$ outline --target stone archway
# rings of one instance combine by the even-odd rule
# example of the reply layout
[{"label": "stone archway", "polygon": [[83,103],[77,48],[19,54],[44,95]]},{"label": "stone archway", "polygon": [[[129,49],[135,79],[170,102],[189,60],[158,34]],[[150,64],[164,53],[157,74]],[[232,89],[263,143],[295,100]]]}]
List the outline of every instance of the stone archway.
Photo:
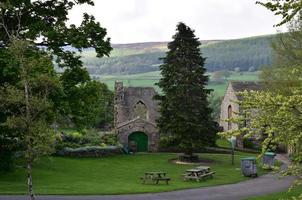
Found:
[{"label": "stone archway", "polygon": [[131,150],[137,152],[147,152],[148,150],[148,135],[143,132],[138,131],[131,133],[128,137],[128,146],[130,149]]}]

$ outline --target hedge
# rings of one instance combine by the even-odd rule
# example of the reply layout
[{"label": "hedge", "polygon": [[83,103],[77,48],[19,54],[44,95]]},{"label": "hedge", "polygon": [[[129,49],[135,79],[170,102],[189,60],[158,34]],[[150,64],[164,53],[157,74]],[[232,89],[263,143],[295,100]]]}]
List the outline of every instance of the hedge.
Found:
[{"label": "hedge", "polygon": [[122,154],[123,152],[121,147],[117,146],[109,146],[105,147],[93,146],[85,146],[87,147],[73,148],[66,147],[56,153],[56,154],[60,156],[79,157],[102,157],[112,155]]}]

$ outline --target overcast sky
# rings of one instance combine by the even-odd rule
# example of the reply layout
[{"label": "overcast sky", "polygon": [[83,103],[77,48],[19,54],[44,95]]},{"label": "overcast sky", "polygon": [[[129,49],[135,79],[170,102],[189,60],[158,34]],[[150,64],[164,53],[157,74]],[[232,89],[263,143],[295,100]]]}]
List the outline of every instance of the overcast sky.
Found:
[{"label": "overcast sky", "polygon": [[95,0],[95,7],[83,6],[74,8],[70,13],[70,21],[77,24],[81,21],[83,11],[94,15],[101,25],[107,29],[108,35],[111,39],[112,43],[128,43],[158,41],[170,41],[172,36],[175,32],[176,24],[181,21],[185,23],[197,32],[194,33],[202,40],[215,39],[232,39],[260,35],[276,33],[276,28],[272,26],[281,20],[263,7],[255,4],[255,0]]}]

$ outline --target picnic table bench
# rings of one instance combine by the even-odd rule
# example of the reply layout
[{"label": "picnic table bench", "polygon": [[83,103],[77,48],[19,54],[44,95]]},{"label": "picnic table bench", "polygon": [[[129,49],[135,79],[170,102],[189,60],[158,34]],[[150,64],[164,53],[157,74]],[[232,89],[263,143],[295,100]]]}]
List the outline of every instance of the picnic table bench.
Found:
[{"label": "picnic table bench", "polygon": [[201,180],[208,177],[212,178],[215,173],[214,171],[211,171],[210,167],[206,166],[199,166],[193,169],[189,169],[185,171],[187,172],[184,174],[183,175],[184,180],[195,180],[199,182]]},{"label": "picnic table bench", "polygon": [[172,178],[166,177],[166,174],[168,173],[164,172],[145,172],[145,173],[144,177],[141,177],[141,179],[144,185],[147,182],[151,182],[157,184],[161,181],[165,182],[167,185],[171,179]]}]

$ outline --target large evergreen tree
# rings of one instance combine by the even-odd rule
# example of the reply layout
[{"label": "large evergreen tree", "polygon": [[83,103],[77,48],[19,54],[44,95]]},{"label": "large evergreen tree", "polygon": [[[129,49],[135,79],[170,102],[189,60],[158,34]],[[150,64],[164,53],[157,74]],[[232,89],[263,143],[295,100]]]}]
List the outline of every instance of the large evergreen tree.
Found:
[{"label": "large evergreen tree", "polygon": [[183,23],[179,23],[177,26],[176,33],[173,37],[174,40],[168,44],[168,51],[163,59],[163,65],[160,66],[162,77],[157,85],[163,90],[163,95],[157,97],[160,101],[160,117],[158,123],[161,133],[167,133],[173,135],[180,142],[180,146],[187,155],[192,155],[194,149],[213,144],[215,140],[216,123],[212,119],[211,115],[212,111],[209,106],[208,97],[212,90],[206,88],[209,79],[207,75],[205,75],[206,70],[204,66],[205,60],[202,56],[200,50],[201,43],[190,28]]}]

